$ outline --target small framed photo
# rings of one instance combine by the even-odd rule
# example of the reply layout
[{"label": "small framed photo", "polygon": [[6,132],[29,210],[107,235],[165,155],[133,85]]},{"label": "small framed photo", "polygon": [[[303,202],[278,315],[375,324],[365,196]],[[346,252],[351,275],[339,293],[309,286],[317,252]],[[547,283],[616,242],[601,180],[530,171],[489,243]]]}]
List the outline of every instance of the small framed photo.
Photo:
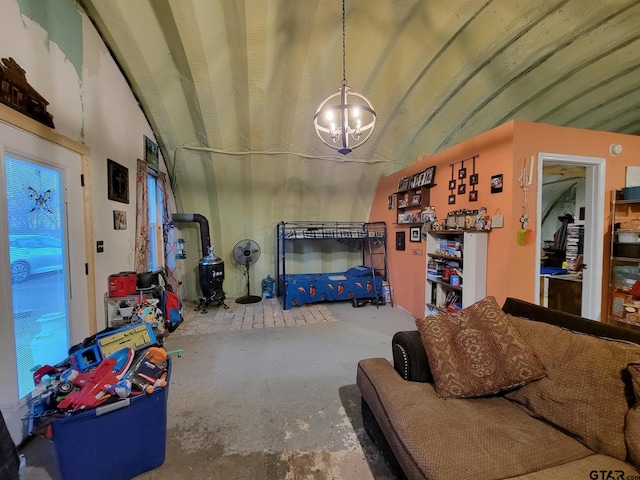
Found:
[{"label": "small framed photo", "polygon": [[402,177],[399,181],[398,187],[398,191],[405,191],[409,189],[409,185],[410,181],[409,177]]},{"label": "small framed photo", "polygon": [[498,175],[493,175],[491,178],[491,193],[493,194],[502,192],[503,188],[503,174],[496,174]]},{"label": "small framed photo", "polygon": [[126,211],[115,210],[113,211],[114,229],[117,230],[126,230],[127,228]]},{"label": "small framed photo", "polygon": [[422,185],[429,186],[433,186],[434,184],[435,178],[435,174],[436,166],[431,166],[425,170],[425,175],[424,184]]},{"label": "small framed photo", "polygon": [[420,187],[425,185],[426,175],[426,171],[425,171],[420,174],[416,187]]},{"label": "small framed photo", "polygon": [[396,250],[400,251],[404,251],[405,249],[405,231],[397,231],[396,234]]},{"label": "small framed photo", "polygon": [[457,180],[453,179],[449,181],[449,190],[455,190],[456,186],[456,181]]},{"label": "small framed photo", "polygon": [[474,190],[473,190],[469,192],[469,200],[470,202],[474,202],[478,200],[478,191]]},{"label": "small framed photo", "polygon": [[466,168],[460,168],[458,172],[458,177],[459,179],[463,179],[466,178]]},{"label": "small framed photo", "polygon": [[476,172],[469,177],[469,184],[472,185],[477,185],[478,183],[478,175]]},{"label": "small framed photo", "polygon": [[418,174],[414,174],[411,178],[410,187],[412,189],[419,187],[418,182],[420,175],[420,173],[416,173]]},{"label": "small framed photo", "polygon": [[448,196],[448,204],[451,205],[455,204],[456,199],[456,195],[454,194],[452,194]]},{"label": "small framed photo", "polygon": [[458,185],[458,194],[461,195],[465,194],[466,190],[466,185],[463,183],[462,183]]},{"label": "small framed photo", "polygon": [[158,146],[154,141],[145,135],[144,136],[144,144],[145,160],[148,165],[157,173],[159,167]]},{"label": "small framed photo", "polygon": [[421,232],[421,228],[419,227],[410,227],[410,242],[420,242],[421,240],[420,236]]},{"label": "small framed photo", "polygon": [[388,196],[388,208],[389,210],[393,210],[395,208],[396,194],[393,194]]},{"label": "small framed photo", "polygon": [[128,204],[129,202],[129,191],[128,168],[110,159],[107,159],[108,173],[108,199]]},{"label": "small framed photo", "polygon": [[398,200],[398,208],[405,208],[408,206],[408,202],[406,198],[401,198],[399,199]]},{"label": "small framed photo", "polygon": [[413,206],[420,205],[421,197],[421,195],[419,194],[413,194],[411,198],[410,205]]}]

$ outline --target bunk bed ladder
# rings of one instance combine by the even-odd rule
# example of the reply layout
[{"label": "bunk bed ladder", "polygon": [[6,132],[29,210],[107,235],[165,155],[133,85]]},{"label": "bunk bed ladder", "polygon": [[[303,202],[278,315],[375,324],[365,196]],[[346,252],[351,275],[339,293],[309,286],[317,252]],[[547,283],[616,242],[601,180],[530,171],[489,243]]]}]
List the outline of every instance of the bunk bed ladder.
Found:
[{"label": "bunk bed ladder", "polygon": [[[388,270],[386,246],[386,223],[373,223],[367,225],[367,236],[366,240],[369,263],[371,267],[372,279],[372,284],[377,285],[375,281],[376,272],[380,274],[384,281],[381,287],[377,288],[375,302],[377,309],[381,303],[384,304],[385,295],[384,288],[388,289],[388,298],[393,308],[393,300],[392,291],[389,279]],[[377,235],[378,232],[382,235]]]}]

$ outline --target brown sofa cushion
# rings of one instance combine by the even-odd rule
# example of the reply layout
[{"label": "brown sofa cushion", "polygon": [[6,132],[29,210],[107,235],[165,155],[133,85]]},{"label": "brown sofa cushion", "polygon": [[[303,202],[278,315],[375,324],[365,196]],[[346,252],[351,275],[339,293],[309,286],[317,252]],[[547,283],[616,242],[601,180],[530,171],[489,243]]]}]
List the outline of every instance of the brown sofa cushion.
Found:
[{"label": "brown sofa cushion", "polygon": [[542,377],[545,373],[541,363],[497,303],[494,297],[490,296],[456,313],[430,316],[415,321],[421,336],[430,364],[436,390],[441,398],[462,398],[482,396],[513,388]]},{"label": "brown sofa cushion", "polygon": [[640,399],[640,365],[633,365],[628,366],[628,372],[630,373],[634,396],[637,403],[627,412],[625,420],[625,439],[628,455],[627,460],[636,467],[640,467],[640,405],[638,402]]},{"label": "brown sofa cushion", "polygon": [[365,400],[373,412],[393,451],[408,478],[449,479],[469,479],[480,480],[509,478],[558,466],[590,456],[592,452],[579,442],[554,427],[529,415],[516,404],[500,396],[469,399],[442,399],[436,393],[432,384],[404,381],[387,360],[382,358],[371,358],[359,361],[357,373],[357,384]]},{"label": "brown sofa cushion", "polygon": [[510,478],[509,480],[538,480],[599,479],[633,479],[638,473],[630,465],[615,458],[599,454],[595,454],[581,459],[563,464],[559,466],[530,473],[520,476]]},{"label": "brown sofa cushion", "polygon": [[522,405],[533,414],[543,418],[572,434],[595,452],[613,456],[624,461],[627,455],[624,432],[625,416],[634,399],[626,397],[626,393],[631,391],[631,386],[623,380],[628,375],[627,366],[632,363],[640,363],[640,346],[628,343],[603,339],[576,333],[548,324],[512,317],[512,323],[526,339],[544,366],[546,373],[545,377],[506,394],[505,397]]}]

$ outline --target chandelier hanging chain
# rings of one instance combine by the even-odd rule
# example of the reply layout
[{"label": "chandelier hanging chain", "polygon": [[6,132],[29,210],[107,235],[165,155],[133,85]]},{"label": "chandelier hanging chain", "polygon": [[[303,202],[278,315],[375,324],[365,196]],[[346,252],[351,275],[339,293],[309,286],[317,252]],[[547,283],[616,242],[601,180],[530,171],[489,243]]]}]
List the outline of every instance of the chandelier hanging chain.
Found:
[{"label": "chandelier hanging chain", "polygon": [[342,86],[347,86],[346,71],[346,39],[345,16],[345,0],[343,0],[342,3],[342,65],[343,73]]}]

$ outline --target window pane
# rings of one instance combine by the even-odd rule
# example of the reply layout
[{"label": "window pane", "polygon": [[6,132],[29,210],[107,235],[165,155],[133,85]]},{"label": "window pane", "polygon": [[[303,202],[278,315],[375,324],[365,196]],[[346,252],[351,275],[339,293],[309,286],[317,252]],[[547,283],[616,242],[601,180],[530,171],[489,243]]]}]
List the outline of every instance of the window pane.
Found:
[{"label": "window pane", "polygon": [[148,270],[156,270],[158,266],[156,263],[158,243],[156,235],[157,227],[157,180],[155,176],[148,174],[148,202],[149,230],[150,244],[149,261]]},{"label": "window pane", "polygon": [[13,313],[19,397],[24,398],[34,387],[32,373],[34,367],[45,364],[54,365],[66,358],[69,344],[68,336],[68,295],[64,207],[61,173],[57,170],[32,162],[5,157],[9,252],[11,269]]}]

